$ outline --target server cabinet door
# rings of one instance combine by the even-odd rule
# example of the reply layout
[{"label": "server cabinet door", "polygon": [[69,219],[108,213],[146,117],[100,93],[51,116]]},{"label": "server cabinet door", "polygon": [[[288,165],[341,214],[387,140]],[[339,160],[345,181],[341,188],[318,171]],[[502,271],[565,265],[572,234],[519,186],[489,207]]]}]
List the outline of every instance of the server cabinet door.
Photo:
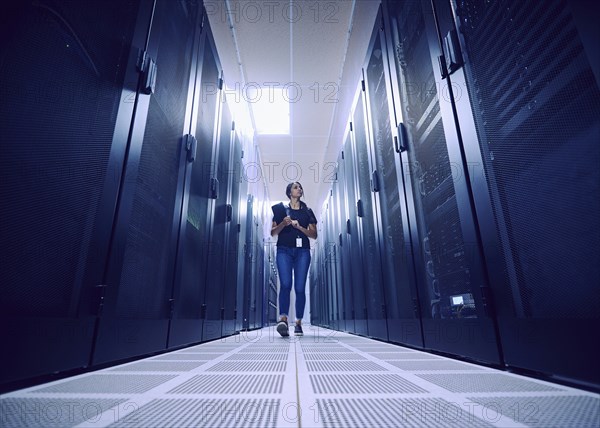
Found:
[{"label": "server cabinet door", "polygon": [[232,117],[225,97],[221,92],[221,107],[220,128],[217,146],[214,151],[213,161],[210,167],[210,172],[212,191],[212,205],[209,216],[209,221],[212,227],[208,247],[208,257],[206,283],[204,304],[206,308],[206,314],[203,331],[203,340],[209,340],[221,337],[224,312],[223,302],[226,265],[227,239],[229,230],[228,213],[228,173],[230,154],[232,142]]},{"label": "server cabinet door", "polygon": [[453,85],[466,89],[461,98],[455,97],[468,162],[476,168],[473,189],[496,302],[501,340],[506,364],[600,386],[599,352],[596,345],[600,323],[598,308],[600,304],[600,200],[598,193],[600,178],[600,97],[597,53],[598,37],[589,37],[588,30],[597,27],[597,5],[583,2],[551,0],[542,3],[507,1],[500,4],[466,0],[454,5],[454,21],[439,19],[443,35],[458,22],[465,66],[451,75]]},{"label": "server cabinet door", "polygon": [[[243,163],[240,166],[240,182],[238,199],[239,205],[239,211],[238,215],[239,221],[237,242],[237,263],[236,286],[236,297],[235,312],[236,316],[235,331],[241,331],[247,328],[247,320],[246,287],[252,278],[247,273],[247,259],[248,224],[253,219],[248,216],[248,200],[251,195],[248,194],[249,189],[247,177],[245,175],[245,167]],[[240,159],[245,155],[241,146]],[[246,325],[244,328],[244,320],[246,320]]]},{"label": "server cabinet door", "polygon": [[401,117],[407,130],[407,150],[403,154],[403,163],[409,170],[405,173],[409,206],[409,217],[413,218],[411,229],[419,291],[425,347],[491,363],[500,363],[494,322],[482,295],[488,286],[482,264],[480,243],[472,213],[472,202],[469,196],[469,183],[465,176],[458,138],[446,84],[440,73],[438,59],[440,52],[435,22],[430,2],[423,0],[409,0],[397,2],[386,2],[389,16],[393,60],[390,65],[393,70],[397,110],[396,117]]},{"label": "server cabinet door", "polygon": [[255,239],[254,232],[253,212],[254,208],[254,196],[248,193],[246,203],[246,216],[245,227],[246,231],[244,247],[244,272],[242,276],[243,282],[243,296],[241,305],[238,304],[237,310],[242,312],[242,329],[247,330],[251,328],[250,325],[254,328],[254,318],[251,319],[250,309],[253,290],[256,277],[254,272],[255,258],[253,250],[253,243]]},{"label": "server cabinet door", "polygon": [[327,211],[328,217],[328,253],[329,257],[328,264],[330,270],[331,282],[330,290],[331,294],[331,329],[339,330],[340,319],[341,281],[339,266],[339,245],[337,241],[338,237],[337,228],[336,197],[336,187],[334,183],[332,188]]},{"label": "server cabinet door", "polygon": [[235,326],[237,293],[238,285],[238,262],[239,242],[241,227],[239,216],[240,214],[240,196],[242,151],[241,144],[238,134],[234,132],[230,156],[226,171],[229,181],[229,194],[226,215],[226,220],[228,227],[225,264],[224,299],[223,305],[224,309],[224,319],[223,323],[222,336],[226,336],[234,334],[236,330]]},{"label": "server cabinet door", "polygon": [[192,130],[197,142],[195,161],[189,164],[186,173],[186,186],[183,203],[175,286],[173,311],[169,336],[169,347],[201,341],[204,321],[204,302],[207,262],[209,247],[210,222],[208,216],[211,198],[210,189],[210,171],[213,149],[217,135],[216,131],[219,103],[218,92],[220,65],[208,22],[205,17],[199,60],[196,77],[196,91],[193,114]]},{"label": "server cabinet door", "polygon": [[263,322],[263,318],[268,319],[264,317],[262,310],[263,306],[263,301],[268,300],[268,293],[269,283],[271,276],[271,271],[266,269],[270,269],[271,257],[270,252],[267,262],[261,255],[264,250],[261,238],[259,224],[253,215],[253,235],[254,239],[251,244],[252,257],[253,287],[251,288],[250,303],[250,324],[253,329],[261,326]]},{"label": "server cabinet door", "polygon": [[[175,5],[166,0],[156,1],[145,62],[140,94],[122,184],[110,261],[107,274],[106,303],[100,322],[93,363],[102,363],[166,349],[174,273],[176,247],[183,190],[183,177],[186,159],[182,138],[189,128],[190,113],[186,101],[190,95],[194,77],[191,73],[199,8],[195,5],[188,7],[180,2]],[[153,61],[157,68],[152,70]]]},{"label": "server cabinet door", "polygon": [[[311,325],[316,327],[320,326],[320,310],[318,294],[318,283],[321,279],[319,269],[320,248],[317,240],[317,245],[311,255],[310,278],[309,286],[310,288],[310,321]],[[319,227],[318,232],[320,233]]]},{"label": "server cabinet door", "polygon": [[322,216],[322,232],[324,256],[321,261],[321,263],[323,274],[323,286],[320,290],[323,308],[322,321],[324,326],[330,327],[331,323],[330,316],[331,310],[330,306],[331,302],[331,286],[332,282],[331,273],[331,266],[330,262],[331,258],[331,252],[329,242],[329,225],[328,210],[326,206]]},{"label": "server cabinet door", "polygon": [[406,214],[403,183],[400,162],[392,134],[392,124],[395,120],[392,114],[393,105],[387,53],[386,37],[382,24],[383,15],[378,16],[364,70],[367,114],[371,139],[372,181],[377,239],[381,257],[382,276],[385,301],[384,315],[387,320],[389,340],[422,347],[421,323],[415,303],[417,299],[416,286],[412,275],[413,269],[412,250],[410,244],[410,237],[405,235]]},{"label": "server cabinet door", "polygon": [[122,167],[134,109],[138,76],[136,68],[138,49],[145,44],[152,9],[136,1],[42,2],[11,1],[4,4],[0,40],[2,63],[0,70],[0,240],[0,311],[2,358],[0,370],[1,388],[13,381],[89,366],[93,343],[93,335],[109,242]]},{"label": "server cabinet door", "polygon": [[354,128],[350,121],[344,145],[344,157],[343,166],[344,172],[343,176],[346,194],[345,202],[347,215],[346,220],[346,228],[347,244],[344,250],[348,255],[350,269],[352,280],[351,284],[352,290],[351,292],[352,298],[350,305],[351,317],[354,321],[354,328],[353,332],[363,335],[368,335],[366,317],[364,317],[366,300],[365,294],[366,284],[364,278],[364,261],[360,247],[357,225],[356,201],[358,200],[356,190],[356,182],[355,153],[353,147],[353,136]]},{"label": "server cabinet door", "polygon": [[354,331],[354,322],[352,316],[353,301],[352,290],[352,277],[350,253],[348,253],[349,241],[349,236],[346,232],[346,221],[348,217],[347,210],[347,203],[345,171],[345,157],[343,149],[338,159],[336,174],[334,178],[337,186],[336,210],[338,213],[336,221],[338,225],[339,263],[341,275],[341,294],[343,298],[340,305],[341,318],[344,324],[339,328],[343,331]]},{"label": "server cabinet door", "polygon": [[355,156],[355,164],[357,180],[356,187],[358,200],[357,201],[357,226],[361,250],[362,260],[370,260],[364,264],[365,272],[365,283],[366,307],[363,314],[356,315],[358,320],[366,319],[368,326],[368,336],[388,340],[387,325],[385,314],[385,300],[383,288],[383,277],[376,225],[377,221],[373,203],[373,171],[369,152],[367,122],[365,107],[364,90],[359,89],[360,93],[353,114],[353,152]]},{"label": "server cabinet door", "polygon": [[[266,326],[277,322],[278,316],[277,307],[277,270],[275,266],[275,255],[273,246],[269,244],[265,246],[261,243],[260,248],[257,242],[258,254],[258,261],[257,265],[258,277],[255,296],[257,319],[257,327],[262,326]],[[257,232],[257,236],[262,236],[260,227],[258,221],[256,224]]]}]

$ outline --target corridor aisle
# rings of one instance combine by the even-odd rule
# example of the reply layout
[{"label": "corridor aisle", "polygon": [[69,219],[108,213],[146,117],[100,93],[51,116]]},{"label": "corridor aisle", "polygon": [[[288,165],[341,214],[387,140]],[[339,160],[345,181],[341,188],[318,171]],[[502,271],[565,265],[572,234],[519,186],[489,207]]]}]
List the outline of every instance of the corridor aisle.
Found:
[{"label": "corridor aisle", "polygon": [[305,336],[281,338],[272,327],[257,330],[129,363],[17,391],[0,396],[1,427],[198,427],[401,427],[405,426],[424,427],[600,427],[600,396],[596,394],[347,334],[305,325]]}]

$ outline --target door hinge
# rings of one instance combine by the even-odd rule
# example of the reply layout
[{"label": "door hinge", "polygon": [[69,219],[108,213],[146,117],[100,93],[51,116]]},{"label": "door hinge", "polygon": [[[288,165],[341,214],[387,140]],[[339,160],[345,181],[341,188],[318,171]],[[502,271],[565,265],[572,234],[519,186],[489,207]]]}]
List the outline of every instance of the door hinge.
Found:
[{"label": "door hinge", "polygon": [[141,74],[142,78],[142,85],[141,89],[143,93],[149,95],[155,92],[157,72],[157,67],[156,63],[148,54],[147,50],[140,50],[138,58],[137,66],[138,70]]},{"label": "door hinge", "polygon": [[408,147],[408,136],[406,128],[403,122],[398,125],[397,131],[398,135],[394,137],[396,153],[400,153],[406,151]]},{"label": "door hinge", "polygon": [[458,35],[457,31],[453,27],[447,34],[444,38],[443,43],[443,50],[446,64],[447,76],[453,73],[457,70],[464,64]]},{"label": "door hinge", "polygon": [[191,163],[195,161],[197,150],[197,140],[195,136],[191,134],[186,134],[184,137],[185,144],[185,148],[187,152],[187,161]]},{"label": "door hinge", "polygon": [[221,90],[223,89],[223,84],[224,82],[222,78],[219,78],[218,85],[218,89]]},{"label": "door hinge", "polygon": [[446,62],[444,55],[439,55],[438,58],[438,62],[440,70],[440,73],[442,80],[446,78],[448,74],[447,75]]},{"label": "door hinge", "polygon": [[372,174],[371,184],[371,188],[372,192],[376,193],[380,191],[380,186],[379,175],[377,171],[378,170],[374,170]]},{"label": "door hinge", "polygon": [[361,87],[363,92],[365,92],[365,82],[364,80],[365,79],[361,80]]},{"label": "door hinge", "polygon": [[219,182],[217,178],[212,177],[210,180],[210,193],[209,197],[212,199],[218,199],[219,195]]}]

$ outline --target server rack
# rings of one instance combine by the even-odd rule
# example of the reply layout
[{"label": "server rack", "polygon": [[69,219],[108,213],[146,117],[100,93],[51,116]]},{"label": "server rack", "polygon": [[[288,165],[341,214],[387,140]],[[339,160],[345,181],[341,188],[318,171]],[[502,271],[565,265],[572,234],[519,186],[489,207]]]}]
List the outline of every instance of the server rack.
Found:
[{"label": "server rack", "polygon": [[340,298],[339,302],[340,324],[339,329],[343,331],[348,331],[354,329],[353,321],[351,317],[352,313],[352,293],[351,286],[352,282],[350,265],[348,259],[345,255],[346,227],[346,220],[347,216],[345,204],[346,196],[345,192],[344,161],[342,151],[338,157],[336,168],[333,180],[335,198],[336,224],[336,240],[337,250],[336,259],[340,281],[338,285]]},{"label": "server rack", "polygon": [[366,320],[369,336],[387,340],[387,329],[385,315],[385,307],[380,257],[375,226],[372,189],[373,180],[369,154],[367,122],[365,107],[364,92],[361,87],[355,106],[352,120],[354,132],[353,148],[355,152],[355,164],[357,180],[356,184],[357,224],[358,235],[361,251],[361,259],[371,261],[365,265],[365,285],[366,307],[363,308],[364,312],[356,318],[360,320]]},{"label": "server rack", "polygon": [[470,190],[467,165],[461,154],[461,147],[454,121],[451,103],[444,100],[445,77],[439,71],[439,57],[442,53],[438,43],[436,22],[428,1],[387,2],[389,22],[390,44],[388,51],[396,101],[395,116],[407,127],[407,152],[402,153],[403,164],[407,164],[412,188],[412,198],[409,202],[410,216],[416,220],[411,225],[412,238],[416,259],[425,347],[499,365],[501,359],[489,293],[489,285],[485,269]]},{"label": "server rack", "polygon": [[338,232],[337,187],[336,183],[334,182],[331,189],[328,210],[328,242],[327,240],[329,258],[328,263],[332,281],[330,285],[332,293],[332,297],[331,302],[332,306],[331,319],[331,327],[337,330],[341,329],[341,308],[343,307],[342,286],[342,281],[340,265],[339,252]]},{"label": "server rack", "polygon": [[182,142],[183,136],[188,133],[191,119],[191,105],[180,102],[189,98],[195,76],[192,72],[199,32],[200,7],[196,4],[187,7],[179,3],[174,8],[167,0],[155,1],[147,45],[138,67],[144,70],[140,87],[120,191],[110,250],[111,256],[107,264],[104,286],[105,291],[92,362],[97,364],[166,349],[173,281],[183,186],[183,175],[187,154]]},{"label": "server rack", "polygon": [[228,196],[225,214],[226,229],[225,246],[226,244],[224,261],[225,269],[223,288],[223,323],[221,336],[233,335],[236,331],[236,320],[237,316],[236,309],[236,304],[238,288],[238,268],[239,258],[238,258],[241,227],[240,218],[240,195],[241,179],[242,145],[239,134],[235,130],[235,124],[234,122],[231,150],[227,165]]},{"label": "server rack", "polygon": [[255,264],[253,247],[253,243],[255,238],[254,234],[255,230],[253,218],[254,204],[254,196],[248,193],[247,200],[245,229],[244,258],[244,272],[241,276],[243,279],[243,293],[241,301],[243,302],[241,310],[242,316],[242,330],[248,330],[254,327],[254,318],[251,319],[251,301],[255,284],[256,277],[254,268]]},{"label": "server rack", "polygon": [[[355,128],[351,120],[349,121],[346,132],[346,136],[344,146],[344,178],[346,194],[347,195],[345,203],[347,211],[346,227],[347,243],[347,250],[349,254],[349,261],[352,271],[352,318],[354,321],[354,328],[353,332],[364,335],[368,335],[366,309],[366,290],[367,284],[365,279],[364,262],[363,254],[360,244],[358,224],[359,216],[359,209],[362,210],[362,206],[358,206],[359,199],[357,193],[358,186],[356,166],[356,152],[355,148],[356,137],[354,133]],[[357,97],[360,90],[357,90]]]},{"label": "server rack", "polygon": [[209,221],[211,225],[211,232],[208,243],[206,281],[205,295],[204,299],[205,317],[203,333],[203,339],[208,340],[218,338],[221,334],[224,315],[223,301],[224,297],[224,290],[223,286],[227,267],[224,263],[227,249],[227,238],[229,230],[228,213],[228,190],[229,192],[228,168],[233,136],[233,123],[231,113],[225,96],[221,93],[221,106],[219,132],[217,139],[217,143],[213,148],[212,161],[209,167],[211,203],[209,207]]},{"label": "server rack", "polygon": [[467,164],[475,166],[472,189],[496,305],[500,339],[506,365],[529,370],[600,388],[600,370],[596,362],[600,356],[596,346],[600,321],[597,309],[600,303],[597,285],[600,281],[600,200],[598,196],[600,149],[597,143],[600,132],[600,66],[597,59],[597,27],[598,5],[584,2],[555,0],[541,4],[515,1],[492,3],[465,0],[435,5],[442,41],[446,42],[455,33],[455,51],[462,59],[451,72],[447,83],[464,89],[463,94],[453,94]]},{"label": "server rack", "polygon": [[267,263],[261,265],[261,270],[266,271],[265,276],[267,279],[266,289],[264,293],[265,311],[265,318],[262,325],[268,325],[277,322],[279,314],[277,310],[278,308],[278,274],[275,259],[275,247],[268,241],[266,250],[268,255]]},{"label": "server rack", "polygon": [[208,171],[211,164],[212,151],[217,137],[218,113],[220,104],[218,90],[221,67],[208,21],[205,17],[202,22],[202,37],[199,62],[197,67],[192,128],[186,142],[191,150],[186,171],[184,199],[182,207],[176,278],[172,306],[172,316],[168,347],[203,341],[202,333],[205,315],[203,309],[205,290],[205,281],[207,269],[207,256],[211,224],[208,214],[210,202],[210,175]]},{"label": "server rack", "polygon": [[333,292],[332,291],[332,284],[333,280],[330,267],[331,254],[328,242],[330,232],[329,228],[328,213],[329,198],[327,198],[324,206],[324,210],[321,218],[322,228],[322,237],[323,241],[322,246],[324,252],[320,262],[320,266],[323,273],[323,277],[322,286],[320,287],[319,300],[322,306],[321,319],[322,326],[329,327],[331,324],[331,316],[332,310],[331,305]]},{"label": "server rack", "polygon": [[248,240],[249,230],[248,225],[252,223],[252,218],[248,216],[248,212],[252,207],[250,190],[249,181],[246,176],[247,164],[248,163],[246,153],[250,153],[249,146],[250,139],[244,135],[239,136],[241,144],[240,160],[240,166],[238,171],[239,191],[238,199],[239,204],[238,221],[237,246],[236,258],[237,258],[235,310],[235,320],[234,331],[248,330],[248,323],[247,290],[249,283],[246,273],[248,270]]},{"label": "server rack", "polygon": [[4,5],[0,42],[3,58],[0,76],[2,99],[0,106],[0,168],[2,172],[0,221],[1,248],[0,293],[1,340],[4,352],[0,376],[3,383],[88,366],[94,339],[94,327],[98,313],[114,213],[138,88],[138,48],[145,46],[152,9],[148,4],[135,1],[103,3],[103,8],[90,7],[88,3],[46,2],[25,3],[14,1]]},{"label": "server rack", "polygon": [[[353,286],[357,279],[353,279],[354,271],[352,264],[352,245],[349,227],[349,213],[348,200],[350,197],[347,192],[346,162],[345,158],[344,149],[343,147],[338,160],[337,174],[336,178],[339,185],[339,196],[338,201],[340,212],[340,232],[339,236],[340,248],[340,262],[342,270],[342,283],[341,285],[344,298],[343,307],[343,318],[345,322],[345,326],[344,330],[348,332],[355,332],[355,324],[354,320],[355,316],[354,307],[354,293]],[[347,129],[344,141],[349,140],[349,129]]]},{"label": "server rack", "polygon": [[387,37],[384,26],[382,9],[380,7],[363,67],[363,88],[369,138],[369,161],[371,173],[371,182],[373,214],[375,225],[376,244],[381,262],[383,293],[381,302],[383,318],[387,321],[388,339],[394,341],[404,343],[419,347],[423,346],[421,334],[416,287],[412,269],[412,252],[408,230],[408,220],[400,155],[402,141],[398,140],[396,124],[392,113],[394,109],[387,55]]},{"label": "server rack", "polygon": [[[35,382],[37,377],[114,362],[234,333],[237,304],[237,239],[240,228],[239,195],[247,193],[247,183],[239,183],[242,137],[226,134],[227,110],[220,101],[221,69],[214,42],[201,2],[139,1],[104,1],[100,9],[78,2],[61,0],[9,5],[10,25],[1,27],[3,52],[1,117],[2,213],[2,282],[2,342],[8,350],[2,369],[2,389]],[[213,272],[208,271],[210,240],[220,233],[222,260],[234,266],[227,275],[223,265]],[[261,323],[263,271],[255,268],[254,305],[258,327]],[[206,278],[225,284],[223,299],[220,291],[206,290]],[[203,303],[216,333],[205,334]],[[31,82],[44,82],[45,76],[51,88],[36,87],[41,93],[28,92]],[[259,244],[254,251],[257,263],[264,263],[264,249]],[[227,197],[225,207],[214,203],[217,191]],[[213,224],[224,212],[228,227]],[[32,152],[25,156],[21,142],[27,141]],[[221,186],[212,185],[221,173],[226,177]],[[255,236],[263,236],[255,217]]]}]

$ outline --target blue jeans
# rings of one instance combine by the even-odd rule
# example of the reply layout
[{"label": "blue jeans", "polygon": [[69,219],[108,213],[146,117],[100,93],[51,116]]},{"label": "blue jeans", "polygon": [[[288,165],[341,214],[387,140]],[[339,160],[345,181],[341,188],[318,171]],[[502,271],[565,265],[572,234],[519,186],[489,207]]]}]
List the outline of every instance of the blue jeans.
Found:
[{"label": "blue jeans", "polygon": [[281,246],[277,248],[276,260],[279,276],[280,284],[279,301],[280,315],[287,315],[289,311],[290,301],[290,295],[292,287],[292,270],[294,274],[294,286],[296,298],[295,305],[297,319],[302,319],[304,312],[306,301],[305,287],[311,258],[310,249],[306,248],[294,248]]}]

